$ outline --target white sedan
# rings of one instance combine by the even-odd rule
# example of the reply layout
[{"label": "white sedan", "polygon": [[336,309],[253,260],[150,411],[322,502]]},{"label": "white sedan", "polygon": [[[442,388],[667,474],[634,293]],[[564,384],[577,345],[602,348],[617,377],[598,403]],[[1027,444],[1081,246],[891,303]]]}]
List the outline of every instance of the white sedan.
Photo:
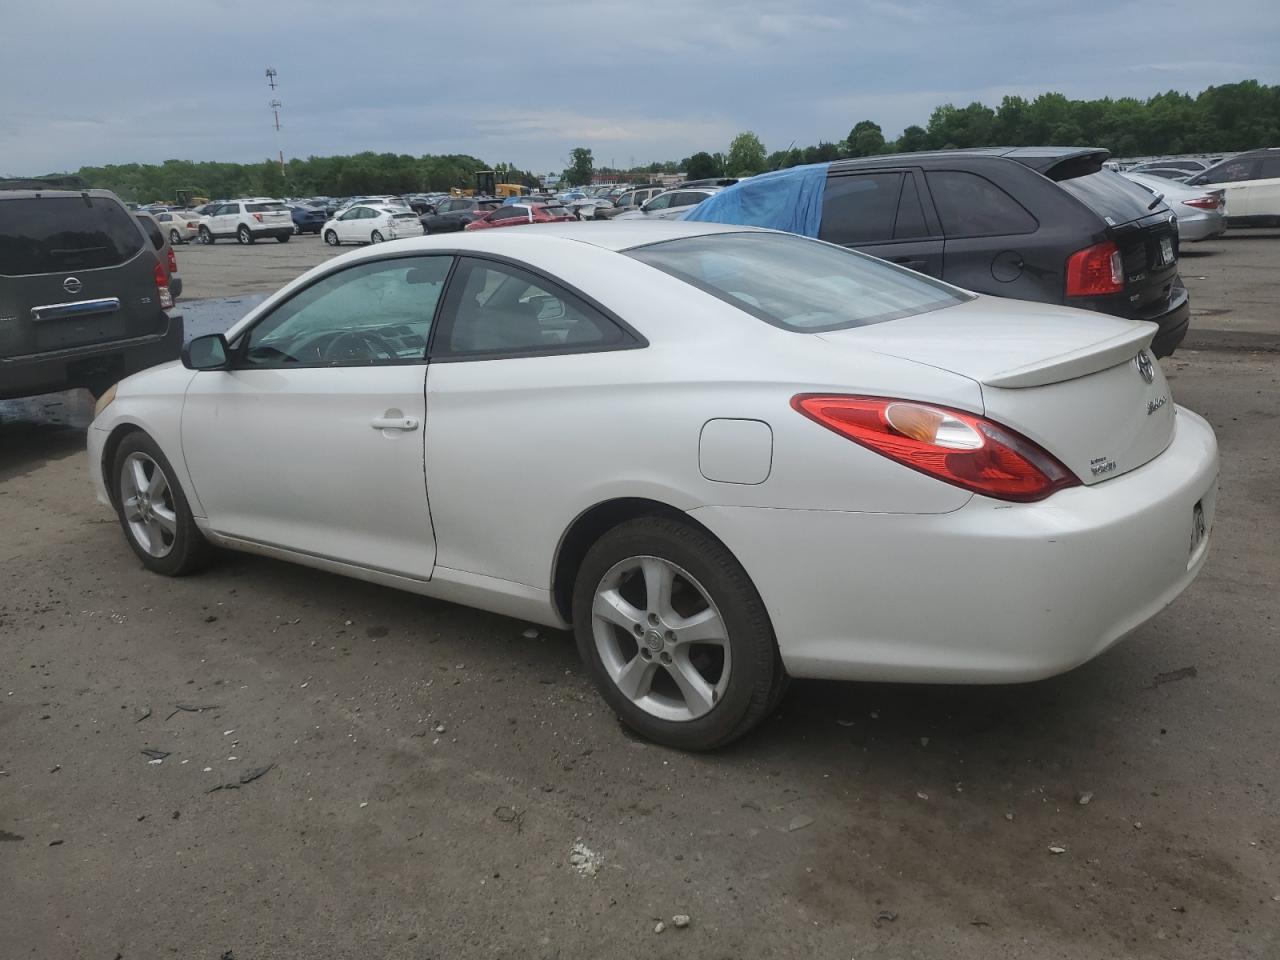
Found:
[{"label": "white sedan", "polygon": [[1027,681],[1065,671],[1095,656],[1171,603],[1204,565],[1214,512],[1218,455],[1213,431],[1201,417],[1176,405],[1149,348],[1155,325],[1054,306],[978,296],[840,247],[785,234],[705,223],[611,223],[461,233],[381,245],[331,260],[285,286],[226,333],[193,339],[179,361],[129,377],[103,395],[87,437],[97,495],[116,509],[128,544],[147,569],[172,576],[197,569],[214,546],[246,550],[574,631],[586,667],[613,710],[644,736],[682,748],[709,749],[741,735],[768,714],[790,677],[976,683]]},{"label": "white sedan", "polygon": [[369,204],[357,204],[342,210],[324,224],[321,234],[326,243],[332,246],[338,246],[345,243],[375,244],[394,239],[421,236],[423,232],[418,216],[407,207]]}]

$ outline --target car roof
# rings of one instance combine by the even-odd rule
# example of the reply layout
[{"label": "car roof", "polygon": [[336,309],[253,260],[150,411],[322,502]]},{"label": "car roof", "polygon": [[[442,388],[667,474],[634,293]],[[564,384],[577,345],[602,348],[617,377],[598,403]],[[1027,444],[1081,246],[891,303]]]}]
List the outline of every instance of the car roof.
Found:
[{"label": "car roof", "polygon": [[1027,146],[1023,147],[992,147],[926,151],[911,153],[888,154],[873,157],[853,158],[832,162],[832,170],[851,169],[875,164],[908,162],[961,157],[996,157],[1014,160],[1043,173],[1069,160],[1085,161],[1099,165],[1110,157],[1110,152],[1103,148],[1075,146]]}]

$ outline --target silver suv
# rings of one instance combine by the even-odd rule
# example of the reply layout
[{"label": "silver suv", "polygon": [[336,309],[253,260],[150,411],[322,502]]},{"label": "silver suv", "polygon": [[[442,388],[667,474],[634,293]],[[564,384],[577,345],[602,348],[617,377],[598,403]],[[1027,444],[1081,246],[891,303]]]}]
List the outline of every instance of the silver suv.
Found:
[{"label": "silver suv", "polygon": [[0,400],[83,387],[99,395],[120,378],[153,365],[178,358],[183,338],[183,319],[165,312],[174,306],[167,265],[161,261],[139,222],[110,190],[80,189],[72,177],[46,181],[0,181]]},{"label": "silver suv", "polygon": [[680,187],[657,194],[635,210],[619,214],[613,219],[620,220],[646,219],[659,220],[677,219],[705,199],[724,188],[718,186],[695,187]]}]

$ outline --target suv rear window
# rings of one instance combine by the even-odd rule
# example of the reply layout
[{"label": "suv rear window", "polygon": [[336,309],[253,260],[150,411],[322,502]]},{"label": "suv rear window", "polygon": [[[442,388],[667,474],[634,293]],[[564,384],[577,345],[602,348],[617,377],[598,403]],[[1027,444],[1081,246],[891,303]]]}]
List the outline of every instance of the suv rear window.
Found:
[{"label": "suv rear window", "polygon": [[1109,223],[1115,225],[1131,222],[1153,212],[1152,196],[1137,185],[1112,170],[1102,170],[1086,176],[1060,181],[1058,185],[1070,193]]},{"label": "suv rear window", "polygon": [[53,197],[0,199],[0,272],[12,276],[111,267],[125,262],[135,256],[143,246],[144,237],[132,216],[118,201],[102,197]]},{"label": "suv rear window", "polygon": [[162,248],[164,244],[164,238],[157,224],[152,218],[145,216],[138,216],[136,218],[148,235],[155,249],[158,250]]},{"label": "suv rear window", "polygon": [[278,202],[267,202],[263,203],[250,203],[245,205],[246,211],[250,213],[270,211],[283,211],[288,209],[285,204]]},{"label": "suv rear window", "polygon": [[839,247],[786,234],[745,232],[705,235],[657,243],[631,249],[625,253],[777,327],[809,333],[863,326],[956,305],[970,298],[964,292],[926,277]]}]

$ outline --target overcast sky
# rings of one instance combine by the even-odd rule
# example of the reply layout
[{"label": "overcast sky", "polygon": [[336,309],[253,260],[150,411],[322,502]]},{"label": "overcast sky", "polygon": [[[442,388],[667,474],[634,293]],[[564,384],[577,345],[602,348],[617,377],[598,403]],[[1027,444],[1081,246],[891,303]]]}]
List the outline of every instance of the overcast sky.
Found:
[{"label": "overcast sky", "polygon": [[628,164],[682,158],[699,149],[724,150],[734,133],[751,128],[771,150],[843,138],[858,119],[875,119],[891,139],[910,123],[925,124],[933,106],[1056,90],[1073,97],[1144,96],[1170,89],[1189,91],[1248,78],[1280,83],[1280,0],[1041,2],[1037,0],[798,0],[779,2],[696,0],[548,0],[165,0],[5,0],[0,11],[0,174],[35,174],[99,164],[183,159],[255,161],[275,154],[264,68],[277,69],[286,157],[360,152],[465,153],[542,172],[562,169],[573,146],[588,145],[599,163]]}]

